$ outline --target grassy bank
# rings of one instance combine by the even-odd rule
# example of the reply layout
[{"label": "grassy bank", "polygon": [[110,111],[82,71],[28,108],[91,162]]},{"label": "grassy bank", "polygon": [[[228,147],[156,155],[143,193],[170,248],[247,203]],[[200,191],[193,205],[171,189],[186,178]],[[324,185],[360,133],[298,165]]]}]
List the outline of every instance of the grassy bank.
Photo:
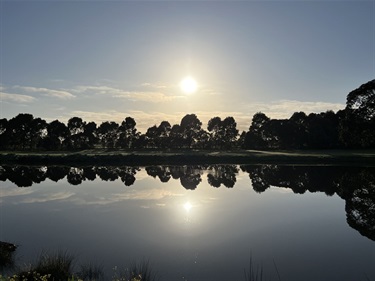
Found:
[{"label": "grassy bank", "polygon": [[305,151],[268,151],[246,150],[224,151],[191,150],[185,151],[162,151],[142,150],[136,151],[114,150],[106,150],[95,149],[70,152],[58,152],[54,151],[32,152],[14,152],[6,151],[0,152],[0,164],[12,164],[43,165],[54,164],[75,165],[80,164],[103,165],[134,165],[138,166],[149,165],[161,165],[165,164],[174,165],[203,164],[338,164],[348,165],[352,164],[361,165],[375,165],[375,151],[371,150],[327,150]]},{"label": "grassy bank", "polygon": [[[105,276],[104,270],[101,265],[91,263],[83,264],[76,264],[76,257],[65,251],[58,251],[51,254],[44,252],[40,254],[35,263],[25,264],[22,266],[12,266],[12,269],[3,275],[0,273],[0,281],[89,281],[98,281],[102,280],[121,281],[154,281],[161,280],[158,274],[146,259],[139,262],[134,262],[128,266],[120,267],[114,266],[111,276]],[[265,280],[263,272],[263,267],[254,264],[252,257],[250,257],[248,268],[244,269],[244,273],[245,281],[261,281]],[[275,266],[279,279],[281,281],[276,265]]]}]

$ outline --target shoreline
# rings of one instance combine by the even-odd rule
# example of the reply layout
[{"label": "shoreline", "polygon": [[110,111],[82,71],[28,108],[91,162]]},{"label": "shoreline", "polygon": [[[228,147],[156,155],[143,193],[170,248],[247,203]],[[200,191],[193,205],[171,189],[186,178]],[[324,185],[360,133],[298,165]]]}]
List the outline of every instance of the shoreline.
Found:
[{"label": "shoreline", "polygon": [[356,165],[375,166],[375,150],[342,150],[276,151],[243,150],[221,151],[193,150],[157,151],[159,150],[133,150],[135,151],[116,150],[90,149],[92,150],[72,151],[52,151],[22,152],[4,151],[0,152],[0,165],[12,164],[21,165],[83,165],[121,165],[136,166],[159,165],[183,165],[206,164],[309,164]]}]

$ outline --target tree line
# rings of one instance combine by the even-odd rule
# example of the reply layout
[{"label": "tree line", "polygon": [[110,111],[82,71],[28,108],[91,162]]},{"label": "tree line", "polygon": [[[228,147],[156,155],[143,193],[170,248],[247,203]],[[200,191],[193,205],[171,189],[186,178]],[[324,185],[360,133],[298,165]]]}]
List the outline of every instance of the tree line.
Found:
[{"label": "tree line", "polygon": [[235,119],[230,116],[223,119],[219,117],[213,117],[208,121],[207,130],[202,127],[202,123],[195,114],[187,114],[181,120],[180,124],[171,125],[168,121],[164,121],[147,129],[146,133],[140,133],[136,127],[136,121],[131,117],[127,117],[120,123],[106,121],[98,125],[94,122],[86,122],[79,117],[72,117],[66,124],[57,120],[50,122],[26,113],[21,113],[12,119],[0,118],[0,150],[75,150],[99,147],[110,149],[142,149],[146,148],[161,149],[213,149],[224,150],[236,148],[251,149],[320,149],[343,148],[375,148],[375,79],[362,85],[348,94],[345,108],[336,112],[331,111],[307,114],[303,112],[296,112],[288,119],[272,119],[261,112],[255,113],[248,131],[243,131],[240,135]]}]

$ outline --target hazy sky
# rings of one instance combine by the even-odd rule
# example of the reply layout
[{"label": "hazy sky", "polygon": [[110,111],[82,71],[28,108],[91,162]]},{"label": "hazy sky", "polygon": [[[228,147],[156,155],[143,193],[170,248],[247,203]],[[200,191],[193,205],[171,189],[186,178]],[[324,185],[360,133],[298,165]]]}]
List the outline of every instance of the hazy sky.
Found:
[{"label": "hazy sky", "polygon": [[[11,118],[22,112],[51,121],[55,119],[66,122],[70,117],[77,116],[87,121],[112,121],[121,122],[127,115],[135,118],[139,130],[143,132],[149,127],[166,119],[172,124],[178,123],[185,114],[195,113],[204,124],[212,117],[234,116],[241,130],[248,129],[254,112],[261,111],[274,118],[288,118],[294,111],[317,112],[344,108],[347,94],[364,83],[375,78],[375,1],[154,1],[150,2],[116,1],[0,1],[0,102],[1,118]],[[200,88],[194,93],[186,96],[179,87],[180,81],[187,75],[194,77]]]}]

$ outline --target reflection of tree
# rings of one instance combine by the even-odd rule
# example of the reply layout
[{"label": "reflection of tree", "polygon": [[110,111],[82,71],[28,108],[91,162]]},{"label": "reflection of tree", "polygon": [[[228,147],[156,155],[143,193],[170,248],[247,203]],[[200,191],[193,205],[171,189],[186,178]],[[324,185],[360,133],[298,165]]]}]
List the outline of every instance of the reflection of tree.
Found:
[{"label": "reflection of tree", "polygon": [[43,181],[47,178],[56,182],[67,176],[67,182],[72,185],[78,185],[87,180],[92,181],[96,179],[97,175],[104,181],[113,181],[119,179],[127,186],[134,185],[136,172],[140,170],[138,167],[125,166],[121,167],[77,167],[55,166],[43,167],[23,166],[0,166],[0,180],[3,181],[9,180],[19,187],[28,187],[35,183],[39,183]]},{"label": "reflection of tree", "polygon": [[259,193],[263,192],[271,186],[289,188],[295,193],[303,194],[307,191],[312,192],[324,192],[328,195],[332,195],[336,193],[346,201],[347,222],[352,227],[368,238],[375,240],[375,168],[363,167],[309,166],[311,167],[295,166],[262,165],[260,166],[241,166],[242,170],[248,172],[252,183],[253,189]]},{"label": "reflection of tree", "polygon": [[125,166],[121,167],[108,167],[102,166],[104,167],[97,167],[95,170],[97,174],[102,180],[107,181],[116,181],[119,177],[123,183],[127,186],[134,184],[135,180],[136,180],[135,175],[137,171],[139,171],[138,167]]},{"label": "reflection of tree", "polygon": [[367,188],[363,188],[355,190],[352,197],[347,199],[345,208],[347,215],[347,221],[349,225],[353,228],[357,230],[363,235],[375,241],[375,186],[373,182],[371,187]]},{"label": "reflection of tree", "polygon": [[51,180],[56,182],[62,179],[68,174],[69,170],[69,168],[64,166],[51,166],[47,168],[47,172],[46,173],[48,178]]},{"label": "reflection of tree", "polygon": [[267,165],[263,165],[261,166],[241,166],[242,170],[249,173],[249,176],[254,190],[258,193],[264,192],[264,191],[270,187],[269,183],[265,180],[265,175],[264,177],[265,171],[270,167]]},{"label": "reflection of tree", "polygon": [[348,174],[343,175],[338,185],[337,192],[341,198],[345,199],[346,203],[345,208],[347,215],[347,221],[350,226],[358,231],[363,235],[375,241],[375,168],[369,168],[365,169],[356,169],[356,172],[352,174],[346,173]]},{"label": "reflection of tree", "polygon": [[145,169],[148,175],[154,177],[154,178],[158,177],[162,183],[163,181],[164,183],[169,181],[171,177],[171,173],[169,167],[167,166],[149,166],[145,168]]},{"label": "reflection of tree", "polygon": [[[253,189],[259,193],[263,192],[271,186],[289,188],[295,193],[302,194],[306,192],[323,192],[328,195],[336,194],[346,201],[347,223],[369,239],[375,240],[375,167],[362,167],[308,166],[250,165],[244,165],[240,168],[249,175]],[[95,180],[97,176],[104,181],[113,181],[119,179],[127,186],[134,184],[138,167],[127,166],[117,167],[89,167],[39,166],[0,166],[0,181],[8,180],[20,187],[28,187],[35,183],[39,183],[48,178],[56,182],[66,177],[69,184],[78,185],[87,180]],[[238,169],[236,165],[218,165],[210,166],[196,165],[194,166],[150,166],[145,168],[148,175],[158,179],[162,182],[168,182],[171,178],[178,180],[185,189],[195,190],[202,180],[203,171],[207,170],[208,183],[214,187],[218,187],[222,184],[230,189],[236,182],[236,176]]]},{"label": "reflection of tree", "polygon": [[119,175],[118,176],[118,171],[116,167],[103,167],[105,166],[96,168],[96,172],[97,174],[100,178],[101,179],[105,181],[114,181],[118,179]]},{"label": "reflection of tree", "polygon": [[182,166],[180,170],[181,174],[180,175],[180,182],[182,186],[186,189],[193,190],[198,186],[202,179],[201,178],[201,174],[203,173],[203,169],[199,166]]},{"label": "reflection of tree", "polygon": [[158,177],[161,182],[168,182],[171,177],[176,180],[179,179],[182,186],[187,189],[194,190],[198,186],[201,181],[201,176],[203,172],[206,168],[200,165],[193,166],[150,166],[146,167],[147,174],[155,178]]},{"label": "reflection of tree", "polygon": [[71,167],[67,175],[67,181],[72,185],[77,185],[81,184],[84,179],[85,179],[83,174],[83,170],[84,169],[80,168]]},{"label": "reflection of tree", "polygon": [[5,181],[7,179],[15,184],[19,187],[28,187],[35,183],[40,183],[46,179],[46,167],[37,167],[15,166],[3,166],[1,170],[1,180]]},{"label": "reflection of tree", "polygon": [[7,172],[5,167],[1,166],[0,167],[0,181],[6,181],[7,179]]},{"label": "reflection of tree", "polygon": [[83,170],[83,177],[88,180],[91,181],[95,180],[96,178],[96,172],[95,172],[93,167],[84,167]]},{"label": "reflection of tree", "polygon": [[138,167],[124,166],[126,167],[123,167],[119,168],[119,175],[121,179],[121,180],[126,186],[130,186],[133,185],[136,179],[135,174],[136,176],[136,172],[140,170]]},{"label": "reflection of tree", "polygon": [[207,176],[209,184],[214,187],[220,187],[221,184],[228,188],[232,188],[234,185],[236,181],[236,175],[239,171],[236,165],[217,165],[209,167],[209,172]]},{"label": "reflection of tree", "polygon": [[241,170],[248,172],[254,189],[257,192],[261,193],[271,186],[276,186],[290,188],[292,189],[294,193],[302,194],[307,191],[314,192],[321,191],[319,192],[324,192],[328,195],[333,195],[336,187],[335,182],[340,176],[340,170],[343,168],[337,167],[315,166],[311,167],[299,166],[260,165],[260,166],[249,165],[241,166]]}]

